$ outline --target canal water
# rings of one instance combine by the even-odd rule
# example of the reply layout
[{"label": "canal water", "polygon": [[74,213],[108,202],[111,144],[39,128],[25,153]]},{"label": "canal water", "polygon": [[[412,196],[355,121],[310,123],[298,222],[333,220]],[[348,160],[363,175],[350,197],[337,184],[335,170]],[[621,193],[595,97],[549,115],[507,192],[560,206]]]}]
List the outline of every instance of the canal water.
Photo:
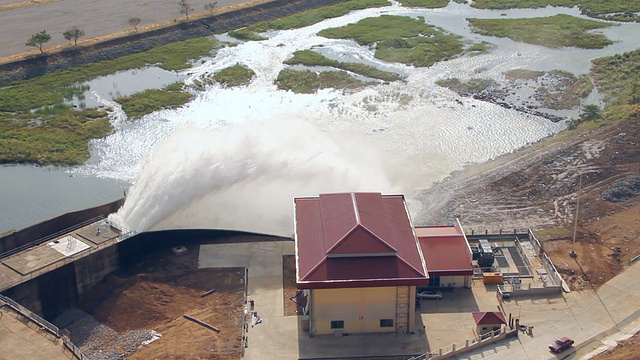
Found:
[{"label": "canal water", "polygon": [[[495,105],[461,97],[434,84],[438,79],[484,77],[503,81],[502,72],[513,69],[549,70],[558,69],[580,74],[588,73],[591,59],[636,49],[640,32],[637,24],[623,24],[599,31],[617,42],[603,50],[553,49],[470,33],[466,18],[507,18],[549,16],[561,13],[580,17],[578,9],[556,8],[498,11],[477,10],[466,5],[452,3],[443,9],[409,9],[394,5],[383,8],[357,11],[301,29],[269,32],[267,40],[245,43],[219,50],[213,57],[179,74],[154,74],[160,83],[140,82],[149,87],[160,87],[177,80],[188,84],[229,66],[241,64],[253,70],[257,77],[247,86],[236,88],[210,87],[196,94],[196,99],[178,109],[157,111],[131,123],[116,106],[112,118],[116,131],[111,136],[91,142],[92,160],[82,167],[36,172],[42,184],[62,178],[87,184],[58,190],[63,196],[73,194],[78,208],[112,200],[128,187],[128,201],[113,219],[124,226],[138,230],[180,227],[227,228],[288,235],[292,232],[292,197],[337,191],[374,191],[405,194],[414,213],[421,212],[421,203],[412,200],[412,195],[470,163],[483,162],[553,135],[565,128],[566,124],[506,109]],[[384,14],[424,17],[426,22],[474,41],[487,41],[497,46],[490,54],[463,57],[439,63],[429,68],[414,68],[400,64],[391,64],[375,59],[371,50],[352,41],[328,39],[315,35],[322,29],[341,26]],[[277,89],[273,82],[295,50],[318,49],[327,56],[345,61],[359,61],[406,75],[406,81],[372,86],[351,93],[329,89],[313,94],[297,94]],[[118,79],[105,77],[103,90],[90,89],[97,104],[111,103],[114,94],[121,94],[127,83],[138,82],[136,73]],[[45,196],[46,187],[24,183],[13,205],[34,203]],[[20,208],[11,222],[1,221],[0,230],[39,221],[43,215],[33,214]],[[20,184],[23,167],[3,168],[2,182]],[[104,198],[96,199],[93,192],[103,186]],[[42,208],[55,209],[58,205],[53,201]]]}]

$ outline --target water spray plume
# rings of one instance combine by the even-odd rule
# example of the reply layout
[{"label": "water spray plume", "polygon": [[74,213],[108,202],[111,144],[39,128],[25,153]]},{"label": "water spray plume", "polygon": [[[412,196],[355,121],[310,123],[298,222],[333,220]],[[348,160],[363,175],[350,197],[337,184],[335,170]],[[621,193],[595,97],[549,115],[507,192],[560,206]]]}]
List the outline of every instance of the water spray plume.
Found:
[{"label": "water spray plume", "polygon": [[351,135],[339,141],[306,122],[290,120],[271,120],[262,122],[250,122],[220,130],[205,130],[192,126],[178,130],[156,149],[129,193],[125,203],[113,220],[137,231],[165,228],[223,228],[289,235],[292,228],[292,203],[295,196],[315,195],[326,192],[372,191],[381,192],[395,192],[396,190],[387,179],[377,150]]}]

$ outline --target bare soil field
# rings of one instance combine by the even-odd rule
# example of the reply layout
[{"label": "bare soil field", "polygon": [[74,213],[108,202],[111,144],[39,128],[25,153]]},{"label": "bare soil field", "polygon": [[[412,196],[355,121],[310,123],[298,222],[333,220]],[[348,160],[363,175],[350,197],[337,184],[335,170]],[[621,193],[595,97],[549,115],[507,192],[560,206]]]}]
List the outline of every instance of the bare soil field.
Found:
[{"label": "bare soil field", "polygon": [[590,359],[594,360],[623,360],[636,359],[640,358],[640,333],[636,333],[635,335],[628,339],[623,341],[620,341],[617,346],[600,354]]},{"label": "bare soil field", "polygon": [[[197,269],[197,246],[184,255],[176,255],[166,251],[147,258],[142,265],[127,273],[109,276],[107,280],[94,288],[82,301],[83,306],[87,311],[107,292],[107,298],[90,313],[97,320],[120,334],[125,334],[137,330],[153,330],[163,336],[149,344],[140,346],[131,354],[124,355],[128,359],[239,359],[242,354],[241,344],[244,308],[244,269]],[[99,353],[112,352],[112,348],[120,346],[121,338],[104,337],[103,343],[93,337],[90,349],[78,344],[91,359],[100,358]],[[218,328],[217,332],[185,318],[185,314]],[[212,294],[201,296],[211,289],[216,289]]]}]

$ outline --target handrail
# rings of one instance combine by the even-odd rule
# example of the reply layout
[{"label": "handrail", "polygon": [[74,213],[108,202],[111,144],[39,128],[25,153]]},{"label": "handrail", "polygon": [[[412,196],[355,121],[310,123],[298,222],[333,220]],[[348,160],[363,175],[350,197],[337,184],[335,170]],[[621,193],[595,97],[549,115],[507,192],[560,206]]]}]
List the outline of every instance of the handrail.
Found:
[{"label": "handrail", "polygon": [[6,306],[10,307],[15,311],[23,316],[39,325],[39,328],[46,329],[52,333],[58,338],[62,338],[65,346],[70,349],[74,356],[81,360],[88,359],[77,346],[71,342],[68,336],[64,336],[61,330],[57,327],[20,304],[8,297],[0,294],[0,300],[4,302]]},{"label": "handrail", "polygon": [[25,250],[29,248],[34,247],[50,240],[58,237],[72,232],[87,225],[94,223],[105,218],[105,217],[101,215],[90,219],[54,233],[41,238],[26,244],[20,246],[0,254],[0,260],[16,254]]},{"label": "handrail", "polygon": [[0,299],[4,302],[9,306],[22,315],[32,320],[37,323],[41,326],[46,328],[57,336],[60,337],[60,332],[58,328],[52,324],[13,300],[5,296],[0,294]]}]

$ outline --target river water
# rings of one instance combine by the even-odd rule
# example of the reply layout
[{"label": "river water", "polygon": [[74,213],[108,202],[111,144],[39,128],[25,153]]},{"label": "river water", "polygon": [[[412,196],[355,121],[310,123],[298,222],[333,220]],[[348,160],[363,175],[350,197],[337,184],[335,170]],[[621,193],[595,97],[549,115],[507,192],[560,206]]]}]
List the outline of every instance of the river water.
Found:
[{"label": "river water", "polygon": [[[466,5],[452,3],[443,9],[409,9],[394,5],[383,8],[358,11],[301,29],[270,32],[268,40],[246,43],[220,50],[214,57],[178,75],[187,83],[219,70],[239,63],[252,69],[257,75],[249,86],[227,89],[214,85],[197,94],[197,98],[179,109],[159,111],[131,123],[117,108],[111,116],[116,130],[113,135],[92,142],[92,159],[88,165],[39,174],[46,184],[50,173],[74,175],[68,181],[83,181],[103,187],[105,197],[95,200],[95,188],[62,190],[62,194],[86,199],[78,201],[77,207],[82,208],[95,201],[112,200],[110,195],[130,186],[126,203],[113,220],[136,230],[182,227],[238,229],[287,235],[292,231],[292,197],[338,191],[371,191],[406,194],[412,214],[420,214],[422,206],[411,196],[466,164],[486,161],[561,131],[566,125],[471,99],[465,99],[435,84],[435,80],[451,77],[466,79],[473,77],[501,78],[501,72],[517,68],[537,70],[566,70],[577,74],[588,73],[591,59],[636,49],[640,32],[637,24],[626,24],[602,30],[616,44],[600,50],[551,49],[471,33],[464,19],[470,17],[487,18],[549,16],[561,13],[579,16],[578,9],[556,8],[501,11],[476,10]],[[427,22],[474,41],[486,40],[498,46],[490,54],[463,57],[439,63],[429,68],[414,68],[398,64],[388,64],[375,59],[371,51],[351,41],[326,39],[315,35],[321,29],[341,26],[381,14],[423,16]],[[272,84],[286,59],[296,50],[317,49],[331,58],[368,63],[406,75],[407,81],[374,86],[354,92],[323,90],[315,94],[296,94],[279,90]],[[0,229],[23,226],[40,220],[42,215],[20,210],[12,221],[0,221]],[[47,188],[24,184],[22,203],[29,204],[42,197]],[[20,183],[21,167],[3,168],[2,178],[15,177],[14,183]],[[96,101],[109,103],[109,94],[95,92]]]}]

